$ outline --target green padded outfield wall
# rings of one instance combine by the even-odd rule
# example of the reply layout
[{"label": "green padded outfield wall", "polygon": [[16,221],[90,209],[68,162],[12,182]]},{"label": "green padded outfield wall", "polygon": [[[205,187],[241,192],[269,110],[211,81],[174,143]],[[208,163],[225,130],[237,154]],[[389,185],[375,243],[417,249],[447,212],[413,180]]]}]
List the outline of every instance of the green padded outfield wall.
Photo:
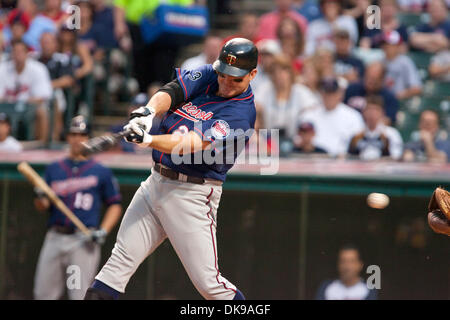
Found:
[{"label": "green padded outfield wall", "polygon": [[[364,195],[345,195],[255,192],[230,190],[225,188],[218,214],[218,232],[219,262],[221,273],[240,288],[249,299],[313,299],[320,281],[336,277],[336,255],[338,247],[346,243],[356,244],[362,249],[365,266],[378,265],[381,270],[381,282],[380,299],[450,299],[450,241],[448,237],[434,234],[428,227],[426,221],[427,197],[391,197],[391,204],[384,211],[367,208]],[[5,208],[5,198],[0,198],[1,221],[2,241],[0,267],[1,299],[32,299],[33,278],[38,255],[45,235],[46,215],[36,212],[32,207],[33,189],[24,181],[11,180],[7,182],[0,180],[0,197],[8,195]],[[123,299],[201,299],[189,280],[169,242],[165,241],[150,258],[145,261],[131,280]],[[129,202],[138,186],[132,185],[121,185],[125,207]],[[102,248],[102,265],[106,260],[114,244],[116,229]]]}]

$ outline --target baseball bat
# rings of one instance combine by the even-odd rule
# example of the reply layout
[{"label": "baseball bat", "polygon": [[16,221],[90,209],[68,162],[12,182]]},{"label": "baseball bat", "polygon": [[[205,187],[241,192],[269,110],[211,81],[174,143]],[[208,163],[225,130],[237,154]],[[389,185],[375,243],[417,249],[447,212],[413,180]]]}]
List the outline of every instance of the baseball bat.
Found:
[{"label": "baseball bat", "polygon": [[37,187],[43,190],[49,199],[76,227],[86,235],[90,236],[91,232],[65,204],[39,175],[26,161],[20,163],[17,167],[18,171],[23,174],[32,185]]},{"label": "baseball bat", "polygon": [[108,150],[112,148],[119,140],[133,132],[130,130],[125,130],[120,132],[112,134],[107,134],[90,139],[86,142],[82,143],[83,147],[81,153],[86,156]]}]

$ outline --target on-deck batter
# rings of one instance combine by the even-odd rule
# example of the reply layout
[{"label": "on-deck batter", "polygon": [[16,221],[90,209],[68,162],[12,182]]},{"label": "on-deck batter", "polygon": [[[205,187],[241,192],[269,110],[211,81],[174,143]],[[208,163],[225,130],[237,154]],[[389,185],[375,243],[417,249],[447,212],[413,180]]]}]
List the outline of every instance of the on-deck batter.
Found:
[{"label": "on-deck batter", "polygon": [[[205,299],[244,299],[242,293],[219,272],[216,236],[217,211],[226,174],[249,139],[248,131],[254,128],[256,113],[250,81],[255,77],[258,53],[254,44],[247,39],[235,38],[225,44],[217,61],[212,65],[206,65],[196,70],[176,70],[176,79],[166,85],[150,99],[146,107],[140,107],[131,114],[131,119],[125,129],[131,129],[134,134],[127,140],[153,149],[153,159],[156,163],[149,178],[142,183],[133,198],[123,218],[111,256],[99,273],[84,299],[113,299],[125,292],[126,285],[138,267],[167,237],[170,241],[195,287]],[[159,128],[150,131],[154,114],[164,116]],[[206,152],[214,158],[214,162],[206,161]],[[184,155],[180,164],[180,153]]]},{"label": "on-deck batter", "polygon": [[[63,295],[66,285],[67,271],[69,266],[78,266],[80,271],[80,286],[67,287],[68,297],[75,300],[82,300],[98,269],[100,258],[100,247],[109,231],[116,225],[122,215],[121,196],[118,185],[112,171],[93,160],[85,157],[81,154],[81,143],[89,140],[87,123],[83,116],[77,116],[72,119],[67,138],[69,146],[69,156],[48,166],[45,171],[45,178],[46,182],[83,223],[87,227],[92,229],[91,239],[87,239],[64,214],[45,197],[43,191],[35,190],[38,196],[33,203],[39,211],[50,211],[47,234],[40,254],[35,276],[34,298],[49,300],[59,299]],[[106,208],[104,219],[99,219],[103,202]]]}]

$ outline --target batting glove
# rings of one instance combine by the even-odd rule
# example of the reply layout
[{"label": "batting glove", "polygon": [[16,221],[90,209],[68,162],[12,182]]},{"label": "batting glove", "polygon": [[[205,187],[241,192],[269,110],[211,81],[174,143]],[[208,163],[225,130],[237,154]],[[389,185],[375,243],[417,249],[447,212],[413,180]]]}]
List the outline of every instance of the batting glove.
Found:
[{"label": "batting glove", "polygon": [[153,140],[152,135],[151,135],[140,126],[135,123],[129,123],[123,128],[126,130],[130,130],[131,132],[132,133],[124,137],[127,142],[131,142],[135,143],[140,147],[148,147],[152,141]]},{"label": "batting glove", "polygon": [[37,198],[42,199],[42,198],[46,198],[47,196],[43,189],[39,187],[34,187],[34,189],[33,190]]},{"label": "batting glove", "polygon": [[104,244],[106,239],[107,233],[105,230],[101,229],[98,229],[91,232],[91,238],[90,240],[96,243],[101,245]]},{"label": "batting glove", "polygon": [[129,129],[127,127],[132,124],[136,124],[141,127],[146,131],[149,132],[152,126],[153,119],[156,113],[155,109],[152,107],[140,107],[132,112],[131,111],[130,119],[129,123],[124,127],[125,130]]}]

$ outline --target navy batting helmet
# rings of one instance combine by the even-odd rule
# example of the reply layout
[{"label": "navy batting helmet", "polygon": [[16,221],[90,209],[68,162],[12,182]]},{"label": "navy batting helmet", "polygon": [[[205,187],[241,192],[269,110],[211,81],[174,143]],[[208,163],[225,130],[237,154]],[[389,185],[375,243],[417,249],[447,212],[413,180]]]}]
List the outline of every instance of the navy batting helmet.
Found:
[{"label": "navy batting helmet", "polygon": [[89,134],[89,128],[88,123],[83,115],[78,115],[71,120],[70,128],[69,129],[69,133]]},{"label": "navy batting helmet", "polygon": [[243,38],[234,38],[225,43],[225,44],[222,48],[218,59],[213,64],[214,70],[231,76],[240,77],[246,75],[252,70],[256,68],[258,60],[258,50],[251,40]]}]

